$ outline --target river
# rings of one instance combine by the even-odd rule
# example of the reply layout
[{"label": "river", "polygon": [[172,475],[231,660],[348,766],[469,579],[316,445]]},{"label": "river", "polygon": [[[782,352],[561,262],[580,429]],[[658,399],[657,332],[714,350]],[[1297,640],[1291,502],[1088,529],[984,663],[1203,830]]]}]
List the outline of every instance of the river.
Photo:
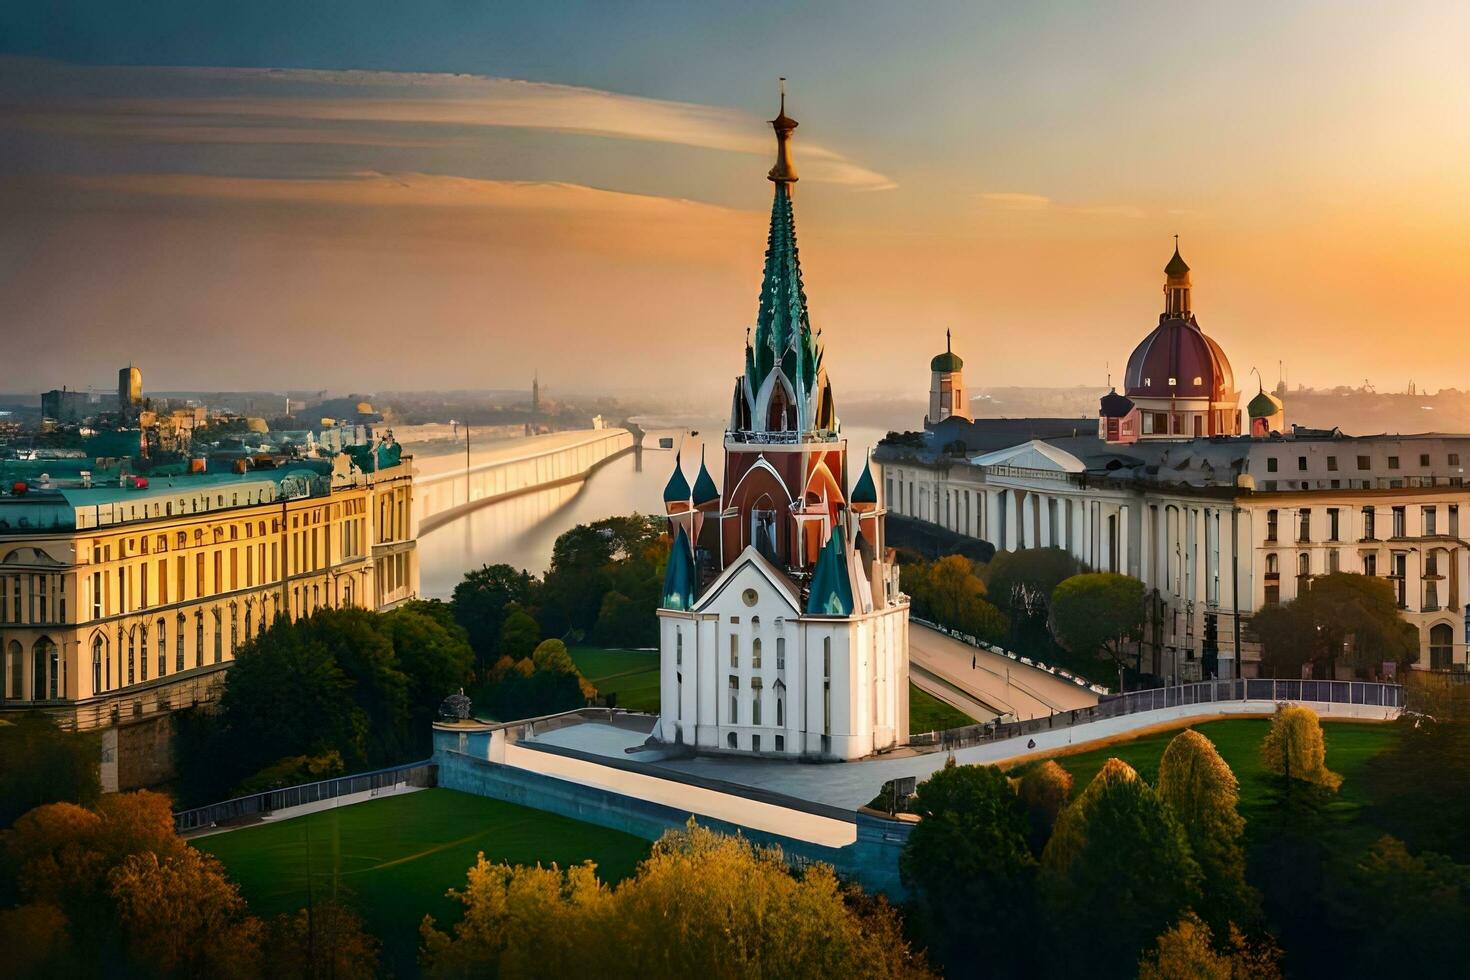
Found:
[{"label": "river", "polygon": [[[432,598],[447,598],[467,571],[485,564],[504,563],[539,574],[548,569],[555,538],[576,525],[629,513],[663,514],[662,491],[672,471],[674,449],[659,449],[660,438],[668,438],[682,451],[686,476],[693,484],[705,437],[709,437],[710,470],[717,481],[722,477],[721,455],[724,421],[712,419],[672,420],[656,427],[654,420],[646,420],[641,472],[636,468],[634,452],[609,461],[583,481],[525,494],[505,501],[485,505],[420,536],[417,544],[420,566],[420,594]],[[864,455],[884,434],[877,428],[850,426],[843,429],[849,441],[849,480],[855,480]]]}]

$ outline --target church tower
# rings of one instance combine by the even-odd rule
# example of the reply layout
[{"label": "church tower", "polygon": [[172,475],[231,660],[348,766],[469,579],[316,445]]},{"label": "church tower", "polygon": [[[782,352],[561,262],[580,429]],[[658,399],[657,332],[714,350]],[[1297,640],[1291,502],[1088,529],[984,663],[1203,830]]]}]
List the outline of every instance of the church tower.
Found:
[{"label": "church tower", "polygon": [[897,567],[884,535],[885,508],[869,466],[850,484],[846,448],[826,371],[820,334],[811,328],[796,239],[792,191],[798,179],[791,146],[797,122],[785,114],[784,83],[780,111],[773,121],[777,158],[767,177],[775,186],[756,322],[746,338],[743,374],[735,381],[724,444],[723,491],[717,487],[703,459],[692,487],[678,458],[664,498],[673,542],[661,601],[661,714],[656,734],[663,741],[714,751],[854,759],[907,741],[907,598],[899,591]]},{"label": "church tower", "polygon": [[931,361],[931,383],[929,403],[929,410],[926,416],[926,424],[932,427],[950,417],[972,420],[968,391],[964,383],[962,358],[952,352],[952,340],[950,331],[946,329],[946,351],[935,356]]}]

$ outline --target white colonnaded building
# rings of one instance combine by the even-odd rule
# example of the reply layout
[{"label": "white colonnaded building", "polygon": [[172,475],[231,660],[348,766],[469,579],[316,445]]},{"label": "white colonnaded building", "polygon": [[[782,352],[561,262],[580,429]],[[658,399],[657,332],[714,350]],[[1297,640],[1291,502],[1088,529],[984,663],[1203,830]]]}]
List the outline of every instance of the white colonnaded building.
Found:
[{"label": "white colonnaded building", "polygon": [[1465,669],[1470,628],[1470,542],[1461,536],[1461,516],[1470,506],[1463,461],[1470,458],[1470,435],[1439,434],[1348,436],[1335,429],[1287,428],[1283,400],[1261,389],[1247,404],[1244,432],[1233,371],[1221,345],[1200,328],[1193,311],[1190,272],[1177,247],[1165,270],[1164,312],[1128,360],[1124,391],[1103,394],[1097,418],[969,419],[968,412],[944,411],[945,392],[964,390],[960,360],[948,350],[934,359],[926,429],[886,439],[873,455],[891,511],[992,543],[999,550],[1061,546],[1094,570],[1121,572],[1143,580],[1150,601],[1142,650],[1144,670],[1171,681],[1258,675],[1260,648],[1250,629],[1250,616],[1267,605],[1290,601],[1314,575],[1343,571],[1383,577],[1391,582],[1404,618],[1419,631],[1421,669]]}]

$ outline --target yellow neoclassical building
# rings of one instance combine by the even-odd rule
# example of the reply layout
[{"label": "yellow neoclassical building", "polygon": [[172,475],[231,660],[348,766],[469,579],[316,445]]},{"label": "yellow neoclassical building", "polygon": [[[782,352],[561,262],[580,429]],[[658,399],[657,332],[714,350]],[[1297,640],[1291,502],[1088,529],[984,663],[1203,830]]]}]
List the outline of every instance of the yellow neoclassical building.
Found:
[{"label": "yellow neoclassical building", "polygon": [[103,788],[145,784],[167,773],[168,713],[213,699],[238,647],[280,613],[296,619],[321,607],[387,608],[417,595],[418,573],[412,512],[412,460],[373,452],[288,463],[280,468],[142,478],[112,476],[104,487],[84,472],[8,483],[0,497],[0,646],[4,666],[2,713],[42,707],[70,728],[103,730]]}]

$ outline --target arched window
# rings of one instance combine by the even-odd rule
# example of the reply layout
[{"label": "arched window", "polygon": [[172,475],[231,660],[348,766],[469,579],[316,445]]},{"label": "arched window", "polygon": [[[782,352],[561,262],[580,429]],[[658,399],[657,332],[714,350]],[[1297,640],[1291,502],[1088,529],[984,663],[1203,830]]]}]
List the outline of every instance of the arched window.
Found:
[{"label": "arched window", "polygon": [[727,744],[730,749],[734,749],[738,748],[737,738],[737,734],[731,731],[727,736]]},{"label": "arched window", "polygon": [[230,602],[230,655],[233,657],[238,646],[238,607],[236,603]]},{"label": "arched window", "polygon": [[353,601],[353,588],[351,579],[349,578],[344,580],[342,588],[342,604],[344,607],[351,606]]},{"label": "arched window", "polygon": [[1431,668],[1437,670],[1447,670],[1451,668],[1453,662],[1454,628],[1449,624],[1441,623],[1433,626],[1430,631],[1429,646]]},{"label": "arched window", "polygon": [[95,635],[91,645],[92,667],[92,691],[94,695],[105,691],[106,676],[104,670],[104,662],[106,642],[102,634]]},{"label": "arched window", "polygon": [[1279,560],[1277,554],[1271,553],[1266,556],[1266,574],[1270,575],[1279,574]]},{"label": "arched window", "polygon": [[58,682],[59,662],[56,645],[49,637],[40,637],[33,646],[33,700],[55,699],[58,695]]},{"label": "arched window", "polygon": [[783,681],[778,679],[774,685],[774,689],[776,701],[776,727],[785,727],[784,703],[786,692],[786,687]]},{"label": "arched window", "polygon": [[146,682],[149,678],[148,659],[148,629],[146,624],[138,628],[139,658],[139,679]]},{"label": "arched window", "polygon": [[1298,556],[1298,575],[1303,578],[1309,576],[1311,571],[1310,560],[1310,553],[1304,552]]},{"label": "arched window", "polygon": [[253,602],[247,602],[245,614],[244,629],[244,634],[247,640],[253,635],[252,631],[253,613]]},{"label": "arched window", "polygon": [[155,641],[157,658],[157,675],[162,678],[167,672],[167,621],[160,617],[156,623]]},{"label": "arched window", "polygon": [[222,611],[218,606],[212,610],[214,622],[213,662],[217,664],[223,661],[223,637],[224,636]]},{"label": "arched window", "polygon": [[19,699],[24,696],[23,687],[23,648],[20,642],[12,640],[8,645],[5,669],[5,675],[7,680],[6,697],[12,699]]},{"label": "arched window", "polygon": [[136,680],[136,645],[137,633],[135,629],[128,632],[126,638],[126,685],[133,685]]},{"label": "arched window", "polygon": [[186,624],[186,616],[182,613],[178,613],[176,621],[176,631],[175,668],[176,672],[182,672],[185,668]]},{"label": "arched window", "polygon": [[762,658],[762,640],[757,636],[752,642],[752,668],[758,670],[761,668]]},{"label": "arched window", "polygon": [[752,710],[751,725],[756,726],[762,725],[762,713],[763,687],[761,678],[756,677],[752,679]]},{"label": "arched window", "polygon": [[196,633],[195,656],[194,662],[196,667],[202,666],[205,646],[205,638],[204,619],[202,611],[196,611],[195,616]]}]

